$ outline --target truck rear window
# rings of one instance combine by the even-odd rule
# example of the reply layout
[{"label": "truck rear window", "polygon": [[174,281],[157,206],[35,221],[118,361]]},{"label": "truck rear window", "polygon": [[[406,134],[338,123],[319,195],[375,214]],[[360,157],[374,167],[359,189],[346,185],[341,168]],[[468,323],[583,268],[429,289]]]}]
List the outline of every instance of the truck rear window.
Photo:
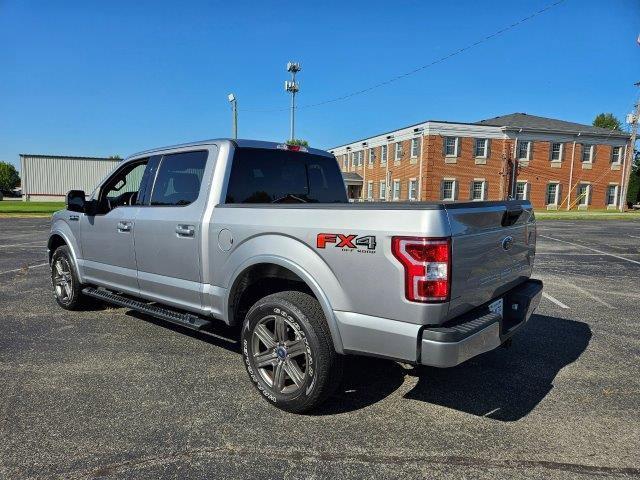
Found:
[{"label": "truck rear window", "polygon": [[252,148],[237,148],[234,155],[225,203],[348,203],[342,176],[335,158],[301,152],[295,152],[284,150]]}]

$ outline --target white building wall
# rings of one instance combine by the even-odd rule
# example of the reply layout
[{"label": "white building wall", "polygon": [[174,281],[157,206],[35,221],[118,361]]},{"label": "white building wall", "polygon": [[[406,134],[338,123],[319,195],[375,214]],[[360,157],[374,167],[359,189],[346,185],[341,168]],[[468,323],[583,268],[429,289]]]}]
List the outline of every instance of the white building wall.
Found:
[{"label": "white building wall", "polygon": [[103,180],[115,167],[120,161],[112,159],[88,157],[70,157],[22,154],[20,155],[22,188],[23,201],[63,201],[68,191],[73,189],[82,190],[89,195],[102,179]]}]

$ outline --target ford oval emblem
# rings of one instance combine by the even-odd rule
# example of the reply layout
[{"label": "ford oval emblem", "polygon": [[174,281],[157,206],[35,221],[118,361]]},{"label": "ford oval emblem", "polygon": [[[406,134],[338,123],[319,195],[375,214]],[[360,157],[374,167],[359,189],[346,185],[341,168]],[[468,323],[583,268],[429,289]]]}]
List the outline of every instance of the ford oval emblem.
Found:
[{"label": "ford oval emblem", "polygon": [[502,240],[501,245],[502,247],[505,251],[510,249],[513,245],[513,237],[511,236],[507,236]]}]

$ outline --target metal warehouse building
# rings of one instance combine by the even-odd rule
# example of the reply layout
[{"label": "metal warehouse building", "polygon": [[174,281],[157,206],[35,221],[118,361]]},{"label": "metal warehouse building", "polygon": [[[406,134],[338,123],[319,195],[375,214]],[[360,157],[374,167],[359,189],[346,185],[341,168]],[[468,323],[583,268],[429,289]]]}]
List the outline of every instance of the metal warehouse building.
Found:
[{"label": "metal warehouse building", "polygon": [[111,158],[91,157],[57,156],[49,155],[20,154],[20,158],[23,201],[60,201],[64,200],[68,191],[74,189],[84,190],[88,195],[106,175],[113,170],[120,160]]}]

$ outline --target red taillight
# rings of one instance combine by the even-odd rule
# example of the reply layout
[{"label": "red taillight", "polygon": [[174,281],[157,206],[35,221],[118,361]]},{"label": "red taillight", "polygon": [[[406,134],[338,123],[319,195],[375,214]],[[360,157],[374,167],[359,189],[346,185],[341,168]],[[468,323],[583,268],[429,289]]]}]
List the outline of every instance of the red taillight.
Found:
[{"label": "red taillight", "polygon": [[411,301],[422,302],[434,302],[445,301],[449,298],[450,284],[450,240],[418,237],[392,237],[392,253],[401,263],[405,270],[405,288],[406,298]]},{"label": "red taillight", "polygon": [[298,145],[282,144],[280,144],[276,146],[278,149],[291,151],[298,152],[308,152],[308,150],[306,147]]}]

